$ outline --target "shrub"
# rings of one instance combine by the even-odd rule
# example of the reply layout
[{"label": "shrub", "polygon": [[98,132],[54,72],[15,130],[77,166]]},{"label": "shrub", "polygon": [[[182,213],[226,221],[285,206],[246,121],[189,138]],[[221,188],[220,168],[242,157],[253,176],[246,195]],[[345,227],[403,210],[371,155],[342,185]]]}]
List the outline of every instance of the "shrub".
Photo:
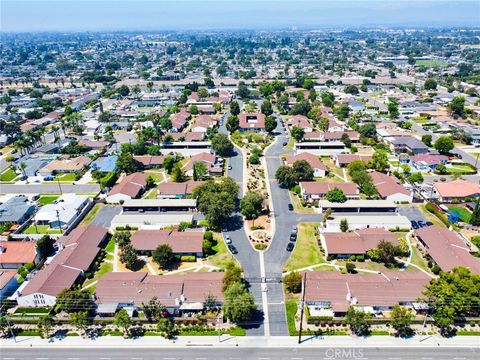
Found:
[{"label": "shrub", "polygon": [[183,262],[195,262],[196,260],[196,256],[181,256],[180,260]]},{"label": "shrub", "polygon": [[433,269],[431,269],[434,274],[437,275],[441,272],[441,268],[437,265],[436,264],[431,268]]}]

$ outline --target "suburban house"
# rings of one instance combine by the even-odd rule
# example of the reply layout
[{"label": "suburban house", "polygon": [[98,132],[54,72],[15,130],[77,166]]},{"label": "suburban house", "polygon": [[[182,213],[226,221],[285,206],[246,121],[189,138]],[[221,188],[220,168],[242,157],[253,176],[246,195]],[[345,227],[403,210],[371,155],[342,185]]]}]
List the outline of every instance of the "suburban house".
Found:
[{"label": "suburban house", "polygon": [[324,199],[327,193],[332,190],[336,188],[342,190],[345,196],[349,199],[360,199],[360,193],[355,183],[348,183],[332,182],[324,183],[311,181],[313,182],[300,182],[300,187],[301,195],[304,200],[311,201],[319,200]]},{"label": "suburban house", "polygon": [[447,156],[438,154],[431,154],[418,154],[410,157],[409,160],[410,164],[417,170],[422,172],[427,171],[432,171],[436,170],[437,166],[440,164],[447,164],[449,160]]},{"label": "suburban house", "polygon": [[175,213],[163,212],[150,212],[146,213],[140,212],[122,212],[121,214],[115,215],[111,222],[110,229],[114,230],[119,227],[124,227],[128,226],[135,228],[149,230],[157,230],[178,225],[181,223],[195,223],[196,221],[192,212]]},{"label": "suburban house", "polygon": [[418,139],[414,137],[407,136],[405,137],[396,137],[391,140],[391,149],[397,154],[403,153],[414,154],[412,155],[419,154],[425,154],[429,152],[428,146]]},{"label": "suburban house", "polygon": [[395,214],[398,212],[398,208],[396,204],[392,201],[388,200],[348,200],[343,203],[336,203],[325,200],[319,200],[318,204],[321,212],[327,209],[331,209],[333,214],[339,213],[346,214],[348,213],[353,214],[373,214],[371,213],[380,214]]},{"label": "suburban house", "polygon": [[180,112],[170,115],[170,119],[172,124],[172,128],[171,131],[174,132],[180,132],[186,126],[189,119],[190,119],[191,115],[187,109],[183,108],[180,111]]},{"label": "suburban house", "polygon": [[135,161],[139,162],[142,166],[143,169],[161,168],[162,165],[165,158],[163,155],[134,155],[133,157]]},{"label": "suburban house", "polygon": [[72,194],[64,194],[52,203],[42,206],[34,217],[34,222],[38,225],[47,225],[51,228],[60,228],[65,229],[71,226],[78,218],[92,203],[88,196]]},{"label": "suburban house", "polygon": [[265,115],[261,113],[243,113],[238,115],[239,121],[240,130],[245,131],[249,130],[254,131],[261,131],[265,130]]},{"label": "suburban house", "polygon": [[36,250],[36,242],[32,241],[0,241],[0,269],[17,269],[22,266],[26,264],[35,264],[39,261],[39,257]]},{"label": "suburban house", "polygon": [[18,276],[16,270],[0,270],[0,301],[12,295],[20,285],[17,280]]},{"label": "suburban house", "polygon": [[116,162],[118,158],[117,154],[104,157],[100,157],[93,161],[90,165],[90,167],[92,171],[96,171],[104,173],[107,173],[113,171],[117,169]]},{"label": "suburban house", "polygon": [[[371,207],[347,208],[336,207],[331,211],[335,211],[335,214],[327,219],[325,226],[326,231],[331,232],[341,232],[341,220],[347,220],[349,230],[375,228],[382,228],[387,230],[394,229],[401,229],[405,231],[410,230],[411,226],[410,220],[405,216],[395,213],[391,213],[392,207],[378,208]],[[376,211],[374,215],[368,213],[372,210]]]},{"label": "suburban house", "polygon": [[356,161],[362,161],[366,163],[370,162],[373,156],[369,155],[347,154],[335,154],[334,156],[333,154],[333,159],[336,165],[337,166],[343,168],[343,167],[347,167],[351,162]]},{"label": "suburban house", "polygon": [[174,230],[138,230],[132,236],[131,243],[135,250],[141,254],[151,254],[158,246],[166,244],[170,246],[174,254],[180,256],[194,256],[200,258],[203,256],[203,249],[202,247],[204,235],[203,231],[182,231],[182,232]]},{"label": "suburban house", "polygon": [[296,142],[294,147],[296,154],[304,152],[309,152],[319,156],[322,155],[328,156],[336,154],[344,153],[348,153],[350,150],[346,147],[344,143],[340,141],[307,141],[303,142]]},{"label": "suburban house", "polygon": [[173,211],[175,212],[190,211],[196,211],[196,199],[186,199],[168,198],[166,199],[129,199],[125,200],[121,206],[124,213],[153,213]]},{"label": "suburban house", "polygon": [[327,168],[325,165],[320,159],[319,157],[313,154],[306,152],[293,156],[287,156],[285,159],[285,163],[291,167],[296,161],[303,160],[307,161],[314,170],[314,177],[322,177],[326,176]]},{"label": "suburban house", "polygon": [[203,152],[195,155],[192,155],[186,164],[184,165],[183,170],[185,171],[185,175],[192,177],[194,176],[194,163],[201,162],[205,164],[207,171],[205,175],[216,176],[223,176],[223,158],[217,158],[214,154]]},{"label": "suburban house", "polygon": [[12,223],[13,224],[22,224],[30,218],[35,212],[37,208],[35,204],[31,203],[26,196],[22,195],[19,195],[12,197],[0,205],[0,224]]},{"label": "suburban house", "polygon": [[194,182],[182,183],[162,183],[158,185],[158,198],[165,198],[163,199],[172,198],[182,199],[191,195],[194,189],[198,186],[202,185],[205,182],[201,181],[192,181]]},{"label": "suburban house", "polygon": [[305,273],[307,286],[303,289],[307,310],[307,317],[320,317],[324,318],[343,317],[351,306],[368,313],[379,314],[384,311],[390,311],[395,304],[415,309],[416,304],[423,295],[424,288],[430,282],[430,277],[419,271],[398,272],[386,271],[384,276],[380,274],[341,274],[337,272],[312,271]]},{"label": "suburban house", "polygon": [[477,183],[471,182],[461,179],[457,179],[449,182],[440,182],[434,183],[434,189],[436,194],[441,202],[451,202],[455,200],[465,201],[466,198],[480,198],[480,185]]},{"label": "suburban house", "polygon": [[15,294],[18,305],[24,307],[51,306],[55,305],[56,298],[62,290],[71,288],[75,284],[82,278],[86,272],[90,270],[108,235],[106,229],[92,224],[78,227],[67,236],[62,237],[58,242],[60,249],[54,257],[52,261],[46,265],[43,269],[32,275],[32,278],[22,284]]},{"label": "suburban house", "polygon": [[303,136],[304,141],[316,141],[335,142],[341,141],[343,135],[346,134],[350,139],[352,143],[358,143],[360,138],[358,132],[354,131],[350,131],[328,132],[321,132],[315,131],[313,132],[305,133],[304,138]]},{"label": "suburban house", "polygon": [[86,139],[82,139],[78,141],[78,143],[79,145],[84,146],[90,150],[94,150],[105,149],[111,144],[107,141],[93,140]]},{"label": "suburban house", "polygon": [[39,174],[43,176],[48,175],[60,174],[64,173],[77,172],[82,172],[92,161],[89,157],[85,156],[79,156],[74,158],[62,159],[58,159],[54,160],[49,163],[44,167],[39,170]]},{"label": "suburban house", "polygon": [[158,298],[170,314],[180,315],[182,311],[200,311],[204,309],[205,299],[210,296],[214,297],[220,306],[224,300],[222,285],[223,273],[219,272],[187,273],[183,275],[160,276],[156,275],[150,275],[144,272],[111,272],[100,278],[95,288],[95,297],[97,305],[97,314],[111,316],[118,310],[124,308],[131,315],[142,308],[142,304],[147,303],[154,297]]},{"label": "suburban house", "polygon": [[474,274],[480,274],[480,259],[472,255],[470,247],[455,233],[446,228],[435,226],[429,226],[416,230],[416,234],[417,238],[424,247],[433,261],[444,271],[449,271],[456,267],[464,267],[469,268]]},{"label": "suburban house", "polygon": [[379,194],[382,199],[390,200],[401,203],[404,202],[413,202],[413,195],[412,191],[408,190],[399,182],[397,178],[381,173],[377,171],[370,172],[372,179],[372,184],[376,187]]},{"label": "suburban house", "polygon": [[290,129],[294,127],[294,126],[302,128],[304,131],[304,133],[311,133],[315,128],[313,124],[311,122],[309,118],[303,115],[294,115],[287,121],[287,125],[291,128]]},{"label": "suburban house", "polygon": [[345,124],[344,124],[341,122],[332,118],[329,118],[328,130],[326,131],[331,132],[343,132],[346,128]]},{"label": "suburban house", "polygon": [[322,247],[325,251],[325,256],[331,256],[339,258],[347,258],[353,255],[365,255],[369,250],[377,247],[379,242],[382,240],[388,241],[394,245],[398,245],[398,240],[395,233],[388,231],[383,228],[366,228],[357,230],[353,232],[321,232],[320,236]]},{"label": "suburban house", "polygon": [[140,172],[136,172],[129,175],[125,177],[109,191],[108,195],[106,198],[107,203],[118,203],[123,200],[123,201],[136,198],[143,192],[146,186],[146,175]]},{"label": "suburban house", "polygon": [[193,123],[191,127],[191,131],[194,132],[199,132],[206,133],[209,128],[214,128],[217,124],[217,120],[215,119],[211,116],[205,115],[201,115],[196,118]]},{"label": "suburban house", "polygon": [[180,142],[201,142],[205,141],[206,133],[202,132],[184,132],[174,133],[168,132],[167,136],[172,138],[173,141]]}]

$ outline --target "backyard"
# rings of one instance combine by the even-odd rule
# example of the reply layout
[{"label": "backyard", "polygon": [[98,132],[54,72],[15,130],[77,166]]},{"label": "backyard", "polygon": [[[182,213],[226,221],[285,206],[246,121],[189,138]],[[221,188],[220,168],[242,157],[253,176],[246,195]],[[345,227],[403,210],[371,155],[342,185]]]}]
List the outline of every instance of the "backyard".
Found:
[{"label": "backyard", "polygon": [[49,225],[37,225],[33,224],[23,231],[24,234],[62,234],[62,230],[55,228],[51,229]]},{"label": "backyard", "polygon": [[39,200],[38,198],[38,203],[42,205],[47,205],[52,203],[60,197],[60,195],[40,195]]}]

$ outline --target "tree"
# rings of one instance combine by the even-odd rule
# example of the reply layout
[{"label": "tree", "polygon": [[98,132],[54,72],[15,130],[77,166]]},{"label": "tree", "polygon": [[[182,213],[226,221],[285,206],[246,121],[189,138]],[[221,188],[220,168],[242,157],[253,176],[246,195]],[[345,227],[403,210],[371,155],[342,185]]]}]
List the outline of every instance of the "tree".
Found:
[{"label": "tree", "polygon": [[189,111],[191,115],[198,115],[199,111],[198,106],[196,105],[192,105],[189,107]]},{"label": "tree", "polygon": [[71,321],[72,325],[76,327],[80,332],[82,334],[84,334],[88,326],[89,322],[88,313],[85,311],[82,311],[71,314]]},{"label": "tree", "polygon": [[398,118],[399,114],[399,107],[397,102],[395,101],[390,101],[387,106],[389,114],[391,119],[395,119]]},{"label": "tree", "polygon": [[352,142],[348,134],[344,133],[343,133],[341,137],[341,142],[344,143],[345,147],[350,148],[352,147]]},{"label": "tree", "polygon": [[321,99],[324,106],[329,107],[333,107],[335,101],[335,97],[333,93],[326,91],[328,92],[322,92],[321,95]]},{"label": "tree", "polygon": [[226,125],[227,130],[231,133],[233,133],[239,129],[240,128],[239,124],[239,120],[237,116],[235,115],[230,115],[227,120]]},{"label": "tree", "polygon": [[293,126],[291,129],[290,133],[293,138],[298,142],[302,140],[304,135],[304,129],[297,126]]},{"label": "tree", "polygon": [[172,339],[175,337],[176,333],[175,324],[168,318],[162,318],[158,321],[157,328],[158,332],[162,333],[162,337],[163,336],[167,339]]},{"label": "tree", "polygon": [[44,338],[48,338],[49,336],[50,331],[54,326],[54,319],[52,315],[48,314],[47,315],[39,317],[38,321],[37,322],[37,326],[40,332],[41,337]]},{"label": "tree", "polygon": [[193,164],[193,177],[195,181],[201,180],[208,174],[208,170],[207,167],[204,162],[200,161],[198,161]]},{"label": "tree", "polygon": [[253,313],[257,308],[254,296],[246,290],[243,284],[237,282],[230,285],[225,291],[225,299],[223,311],[225,316],[231,321],[235,323],[251,320],[250,319]]},{"label": "tree", "polygon": [[441,136],[436,140],[434,144],[434,148],[441,153],[449,153],[453,148],[454,150],[454,142],[451,136],[446,135],[442,135],[444,136]]},{"label": "tree", "polygon": [[171,173],[171,177],[173,182],[177,182],[178,183],[183,182],[186,180],[186,176],[184,171],[181,166],[180,163],[176,163],[173,168],[172,172]]},{"label": "tree", "polygon": [[436,279],[432,279],[424,292],[425,300],[433,309],[432,315],[437,326],[440,327],[441,333],[445,335],[450,333],[451,327],[456,320],[462,320],[466,317],[475,317],[479,316],[480,310],[478,306],[480,302],[480,275],[474,274],[467,268],[460,267],[452,269],[450,272],[440,272],[440,276]]},{"label": "tree", "polygon": [[248,191],[241,200],[240,205],[242,215],[244,215],[247,220],[251,220],[255,219],[259,217],[263,209],[264,198],[261,194],[255,191]]},{"label": "tree", "polygon": [[437,88],[437,83],[434,79],[430,78],[427,78],[424,83],[424,89],[427,90],[436,90]]},{"label": "tree", "polygon": [[346,269],[348,273],[355,273],[355,268],[356,270],[355,264],[351,262],[347,262],[345,265]]},{"label": "tree", "polygon": [[354,95],[358,95],[359,91],[357,87],[354,85],[348,85],[344,88],[344,92],[348,94]]},{"label": "tree", "polygon": [[87,291],[72,289],[64,289],[58,294],[56,303],[60,311],[64,311],[68,313],[73,313],[81,311],[90,311],[93,307],[92,295]]},{"label": "tree", "polygon": [[227,135],[223,134],[218,134],[213,137],[211,141],[212,145],[212,148],[218,155],[223,156],[227,156],[231,154],[233,152],[233,148],[234,148],[233,144],[229,139]]},{"label": "tree", "polygon": [[155,181],[151,175],[148,175],[146,178],[146,187],[149,189],[153,188],[156,185]]},{"label": "tree", "polygon": [[273,109],[270,100],[266,99],[261,105],[261,113],[265,115],[265,116],[269,116],[273,114]]},{"label": "tree", "polygon": [[342,104],[336,108],[335,111],[336,113],[338,118],[343,121],[344,120],[348,118],[350,113],[350,109],[348,105],[346,104]]},{"label": "tree", "polygon": [[116,91],[119,95],[124,96],[128,96],[130,92],[130,90],[127,85],[121,85]]},{"label": "tree", "polygon": [[335,188],[327,192],[326,197],[325,195],[327,201],[338,203],[343,203],[347,201],[347,197],[346,197],[341,189]]},{"label": "tree", "polygon": [[131,244],[125,244],[121,249],[120,255],[119,258],[122,263],[130,270],[136,270],[138,267],[138,257],[136,251]]},{"label": "tree", "polygon": [[286,290],[291,293],[300,293],[302,288],[302,276],[299,272],[295,271],[293,271],[287,275],[283,278],[283,282],[285,285]]},{"label": "tree", "polygon": [[455,116],[464,117],[465,113],[465,98],[462,96],[456,96],[449,102],[448,107],[449,111]]},{"label": "tree", "polygon": [[2,314],[0,314],[0,336],[6,336],[7,331],[8,327],[8,322],[6,316]]},{"label": "tree", "polygon": [[265,119],[265,129],[268,133],[272,133],[276,128],[277,127],[277,123],[276,119],[272,116],[267,116]]},{"label": "tree", "polygon": [[242,81],[240,81],[237,88],[236,95],[240,97],[242,99],[246,99],[250,98],[251,94],[251,93],[247,85]]},{"label": "tree", "polygon": [[421,139],[424,144],[430,147],[432,146],[432,135],[430,134],[427,134],[423,135]]},{"label": "tree", "polygon": [[346,314],[344,319],[345,323],[349,325],[353,333],[359,336],[365,335],[369,333],[369,325],[368,321],[369,315],[362,311],[358,311],[352,306],[350,306]]},{"label": "tree", "polygon": [[469,223],[472,225],[476,226],[480,226],[480,199],[477,199],[476,203],[471,215]]},{"label": "tree", "polygon": [[411,326],[413,318],[413,314],[412,314],[411,310],[405,307],[402,307],[396,304],[393,308],[390,314],[390,322],[392,326],[397,332],[397,336],[404,337],[410,335],[412,332]]},{"label": "tree", "polygon": [[130,318],[126,310],[122,308],[122,309],[115,314],[114,321],[114,325],[115,325],[123,329],[124,337],[128,337],[128,331],[132,323]]},{"label": "tree", "polygon": [[298,160],[294,162],[292,167],[297,179],[297,181],[309,181],[313,180],[314,176],[314,171],[311,165],[305,160]]},{"label": "tree", "polygon": [[222,291],[225,292],[226,290],[231,284],[236,283],[241,283],[243,282],[242,275],[242,269],[238,266],[232,261],[231,261],[227,263],[226,268],[222,282]]},{"label": "tree", "polygon": [[395,256],[397,251],[394,245],[390,242],[383,240],[382,240],[378,243],[377,247],[378,253],[378,260],[383,263],[386,264],[390,264],[395,263]]},{"label": "tree", "polygon": [[348,221],[345,217],[344,219],[341,219],[340,224],[340,230],[343,232],[347,232],[349,228]]},{"label": "tree", "polygon": [[152,297],[154,298],[151,298],[147,304],[146,304],[142,302],[142,309],[148,321],[158,321],[162,318],[163,318],[166,312],[166,309],[164,305],[159,301],[157,297]]},{"label": "tree", "polygon": [[209,293],[205,298],[203,303],[206,311],[213,311],[217,309],[218,300],[217,299],[213,294]]},{"label": "tree", "polygon": [[369,164],[369,166],[377,171],[382,172],[386,172],[390,167],[390,165],[388,159],[387,152],[383,150],[376,150],[372,156],[372,158]]},{"label": "tree", "polygon": [[237,116],[240,112],[240,108],[238,102],[235,100],[233,100],[230,104],[230,112],[232,115]]},{"label": "tree", "polygon": [[280,185],[286,188],[290,189],[298,183],[298,179],[296,174],[292,167],[285,165],[281,165],[277,170],[275,176],[276,180],[278,181]]},{"label": "tree", "polygon": [[329,126],[329,119],[324,117],[321,117],[319,121],[319,129],[324,132],[326,132],[328,130]]},{"label": "tree", "polygon": [[44,235],[38,240],[37,241],[36,246],[37,252],[39,256],[42,260],[47,258],[50,254],[51,255],[54,250],[53,241],[49,235]]},{"label": "tree", "polygon": [[163,162],[163,167],[167,172],[170,175],[176,162],[175,158],[172,156],[166,156]]},{"label": "tree", "polygon": [[167,244],[161,244],[154,250],[152,258],[154,262],[158,264],[160,268],[161,268],[165,269],[171,266],[175,259],[175,255],[174,255],[171,247]]},{"label": "tree", "polygon": [[419,172],[415,172],[417,173],[411,173],[413,174],[409,175],[407,179],[409,183],[413,184],[416,183],[423,183],[424,179],[421,173]]},{"label": "tree", "polygon": [[117,160],[116,164],[119,171],[122,172],[129,174],[136,172],[139,170],[139,166],[138,162],[134,159],[132,153],[126,151],[122,151],[118,157]]}]

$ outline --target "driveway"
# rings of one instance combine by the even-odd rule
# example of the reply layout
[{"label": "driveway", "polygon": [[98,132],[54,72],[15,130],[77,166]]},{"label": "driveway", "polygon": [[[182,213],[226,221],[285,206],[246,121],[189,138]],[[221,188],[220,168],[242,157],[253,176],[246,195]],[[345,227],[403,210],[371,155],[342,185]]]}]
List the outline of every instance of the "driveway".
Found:
[{"label": "driveway", "polygon": [[411,221],[417,221],[415,222],[421,221],[425,222],[429,220],[425,217],[425,216],[417,207],[413,206],[402,206],[398,208],[398,212],[402,215],[406,217]]},{"label": "driveway", "polygon": [[111,225],[113,218],[117,215],[121,213],[122,207],[120,206],[104,205],[99,211],[95,217],[92,221],[92,224],[98,225],[108,229]]}]

